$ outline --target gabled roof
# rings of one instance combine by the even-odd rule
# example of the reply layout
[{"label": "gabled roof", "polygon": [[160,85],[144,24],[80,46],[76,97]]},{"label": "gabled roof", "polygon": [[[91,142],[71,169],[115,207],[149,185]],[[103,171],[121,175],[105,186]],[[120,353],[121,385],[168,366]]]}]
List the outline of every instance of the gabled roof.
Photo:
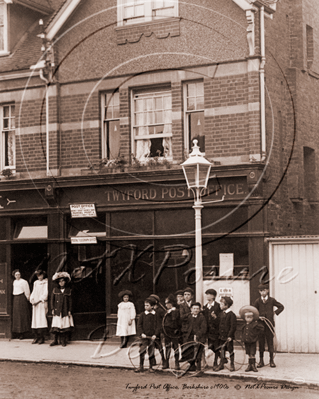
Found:
[{"label": "gabled roof", "polygon": [[60,6],[52,16],[49,21],[47,25],[45,30],[46,32],[46,38],[51,41],[63,26],[64,24],[72,14],[78,5],[80,4],[81,0],[66,0],[62,2]]},{"label": "gabled roof", "polygon": [[56,3],[56,1],[54,0],[53,1],[47,0],[12,0],[13,3],[20,4],[26,7],[39,12],[45,15],[49,15],[50,14],[54,11],[55,7],[52,3]]}]

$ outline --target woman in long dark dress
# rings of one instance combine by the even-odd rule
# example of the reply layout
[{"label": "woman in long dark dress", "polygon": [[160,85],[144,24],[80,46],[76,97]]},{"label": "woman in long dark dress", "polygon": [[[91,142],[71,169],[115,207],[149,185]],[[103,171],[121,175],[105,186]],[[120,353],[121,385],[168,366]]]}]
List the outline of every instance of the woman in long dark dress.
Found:
[{"label": "woman in long dark dress", "polygon": [[15,278],[13,285],[13,311],[12,332],[19,335],[20,340],[24,338],[24,333],[30,330],[31,324],[29,304],[28,303],[30,296],[30,291],[29,286],[27,281],[21,278],[21,273],[17,268],[12,274]]}]

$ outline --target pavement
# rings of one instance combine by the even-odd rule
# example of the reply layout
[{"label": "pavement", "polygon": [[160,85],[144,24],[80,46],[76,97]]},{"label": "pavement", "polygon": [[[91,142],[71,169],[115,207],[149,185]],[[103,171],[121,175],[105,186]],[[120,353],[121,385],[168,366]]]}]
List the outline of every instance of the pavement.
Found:
[{"label": "pavement", "polygon": [[[32,340],[0,340],[0,361],[38,362],[101,367],[124,368],[130,369],[138,366],[138,346],[132,348],[129,355],[129,348],[120,349],[118,342],[107,341],[103,342],[95,341],[72,341],[65,347],[59,346],[49,347],[50,340],[43,345],[31,344]],[[319,390],[319,354],[277,353],[275,358],[276,368],[270,368],[269,365],[262,368],[258,369],[258,373],[252,372],[245,372],[246,364],[239,364],[247,361],[243,350],[239,350],[235,355],[236,366],[237,371],[230,373],[228,369],[217,372],[212,371],[212,356],[210,356],[211,351],[206,352],[207,366],[204,371],[205,374],[217,375],[227,377],[254,380],[256,384],[261,384],[269,381],[282,384],[297,384],[314,388]],[[268,353],[265,353],[265,360],[268,361]],[[174,369],[164,371],[166,372],[174,372]],[[171,360],[173,366],[173,352]],[[162,366],[158,366],[159,372]],[[156,363],[160,364],[160,360]]]}]

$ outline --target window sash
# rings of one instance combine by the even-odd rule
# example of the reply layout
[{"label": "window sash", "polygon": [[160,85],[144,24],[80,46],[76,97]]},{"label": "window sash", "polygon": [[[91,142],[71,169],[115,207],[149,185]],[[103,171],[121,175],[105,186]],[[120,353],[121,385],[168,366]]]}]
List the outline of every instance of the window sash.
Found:
[{"label": "window sash", "polygon": [[112,92],[106,93],[102,95],[102,124],[103,128],[102,141],[102,158],[114,159],[118,156],[120,149],[120,110],[119,91]]},{"label": "window sash", "polygon": [[2,134],[1,147],[2,145],[1,154],[1,169],[8,168],[14,169],[16,165],[16,149],[15,126],[15,105],[5,105],[1,107],[1,126]]}]

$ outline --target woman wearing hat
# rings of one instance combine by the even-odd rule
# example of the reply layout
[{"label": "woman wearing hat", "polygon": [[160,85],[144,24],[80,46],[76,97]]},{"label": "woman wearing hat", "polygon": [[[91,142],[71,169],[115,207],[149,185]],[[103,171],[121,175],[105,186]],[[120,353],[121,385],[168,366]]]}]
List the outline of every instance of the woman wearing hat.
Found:
[{"label": "woman wearing hat", "polygon": [[247,305],[240,309],[239,313],[242,319],[244,319],[245,323],[242,329],[242,340],[245,346],[245,350],[248,357],[249,362],[248,366],[245,371],[246,372],[253,371],[258,372],[255,361],[256,349],[256,343],[258,339],[259,333],[261,330],[262,332],[264,328],[262,324],[258,322],[259,316],[259,312],[255,307]]},{"label": "woman wearing hat", "polygon": [[136,312],[134,304],[130,301],[130,297],[132,297],[132,292],[128,290],[125,290],[120,292],[118,296],[121,300],[118,306],[118,317],[116,335],[121,337],[121,343],[120,348],[127,348],[128,337],[136,334],[136,326],[135,324]]},{"label": "woman wearing hat", "polygon": [[66,346],[67,342],[67,335],[71,330],[74,326],[72,314],[72,302],[71,289],[67,285],[71,280],[70,275],[66,272],[59,272],[54,274],[52,280],[56,282],[59,285],[53,289],[51,299],[51,306],[53,318],[52,319],[51,331],[54,335],[54,340],[49,346],[54,346],[59,344],[58,340],[58,336],[60,335],[62,346]]},{"label": "woman wearing hat", "polygon": [[32,323],[31,327],[34,333],[35,338],[31,344],[44,344],[44,337],[48,326],[46,317],[48,310],[48,303],[47,305],[48,297],[48,280],[46,277],[46,272],[38,269],[35,273],[37,278],[33,285],[33,289],[32,293],[30,297],[30,301],[32,305]]},{"label": "woman wearing hat", "polygon": [[30,297],[30,291],[29,286],[27,281],[21,278],[21,272],[17,269],[12,272],[12,274],[15,279],[13,283],[13,313],[12,328],[12,332],[19,334],[19,338],[23,340],[23,334],[30,330],[30,313],[29,306],[28,302]]}]

